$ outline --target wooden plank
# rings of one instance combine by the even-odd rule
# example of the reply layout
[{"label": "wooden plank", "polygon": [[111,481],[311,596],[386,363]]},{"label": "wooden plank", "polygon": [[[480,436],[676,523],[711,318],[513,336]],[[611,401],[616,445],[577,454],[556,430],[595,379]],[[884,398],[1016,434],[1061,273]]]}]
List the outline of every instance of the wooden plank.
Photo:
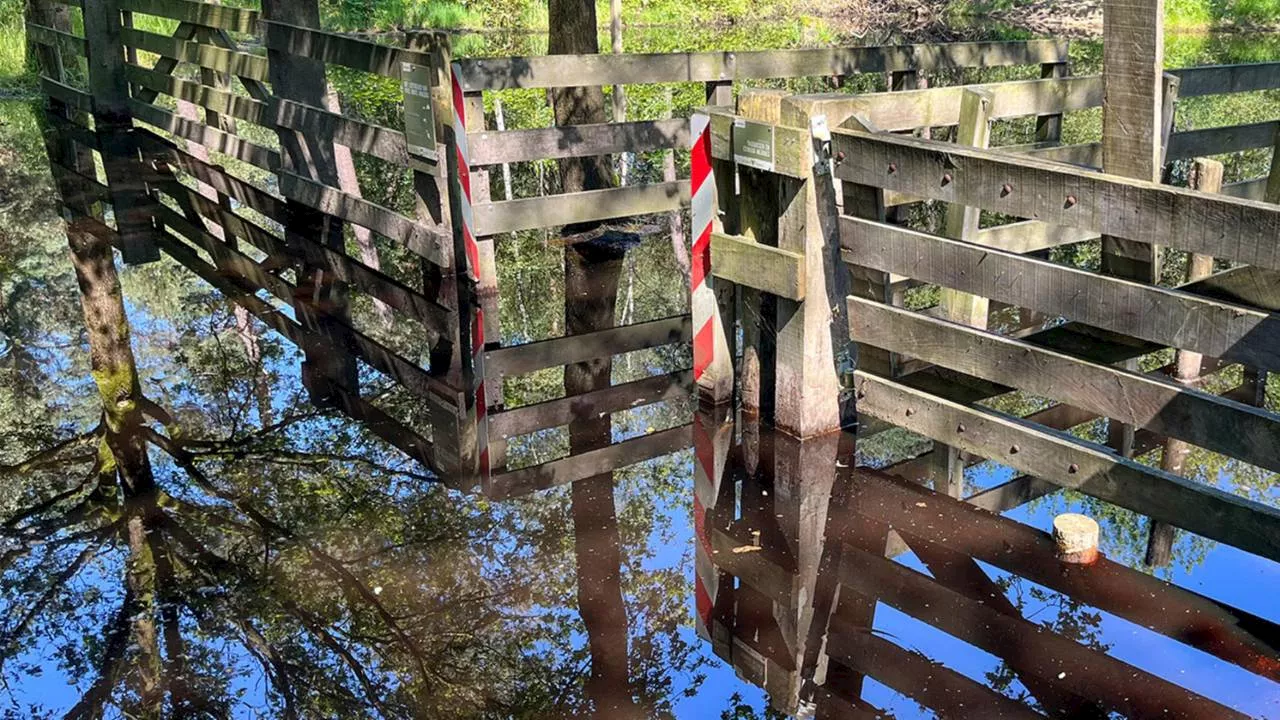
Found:
[{"label": "wooden plank", "polygon": [[491,414],[489,421],[490,437],[506,439],[550,428],[565,426],[577,418],[622,411],[670,400],[688,398],[692,384],[692,373],[688,370],[654,376],[577,395],[505,410]]},{"label": "wooden plank", "polygon": [[[983,209],[1150,243],[1158,240],[1174,248],[1280,270],[1280,208],[1270,204],[1196,192],[1146,181],[1121,178],[1018,155],[960,147],[895,135],[866,133],[854,130],[834,130],[834,151],[845,153],[846,159],[836,167],[841,180],[878,186],[931,199],[975,205]],[[965,168],[960,181],[945,181],[948,167]]]},{"label": "wooden plank", "polygon": [[[446,335],[456,331],[457,320],[453,313],[391,277],[367,266],[339,251],[325,246],[309,238],[303,238],[297,250],[304,259],[333,273],[338,279],[349,283],[364,292],[378,298],[421,323],[431,331]],[[158,184],[158,188],[171,195],[185,197],[208,219],[221,224],[232,236],[247,240],[269,256],[277,258],[286,257],[290,254],[283,241],[257,225],[236,215],[181,183]],[[225,188],[234,192],[234,184],[226,183],[224,176],[222,184],[214,184],[215,188]],[[217,183],[216,175],[210,179]]]},{"label": "wooden plank", "polygon": [[1053,114],[1097,107],[1102,103],[1102,84],[1100,76],[1081,76],[1077,77],[1005,82],[989,84],[946,87],[856,95],[830,94],[794,96],[787,102],[809,113],[825,114],[833,128],[843,126],[853,117],[858,116],[879,130],[889,132],[910,130],[921,127],[951,126],[959,123],[961,98],[966,89],[989,92],[994,97],[990,115],[994,119]]},{"label": "wooden plank", "polygon": [[793,50],[609,55],[570,55],[464,59],[459,61],[462,90],[469,92],[518,88],[537,88],[679,82],[710,82],[752,79],[839,75],[913,69],[928,70],[955,67],[986,67],[1064,61],[1067,56],[1067,43],[1060,40],[1017,42],[988,42]]},{"label": "wooden plank", "polygon": [[273,173],[280,167],[280,154],[272,149],[198,122],[190,121],[164,109],[133,99],[129,105],[134,118],[183,138],[200,144],[212,151],[224,154]]},{"label": "wooden plank", "polygon": [[1231,153],[1272,146],[1277,132],[1280,128],[1280,121],[1267,121],[1258,123],[1221,127],[1214,127],[1176,132],[1171,135],[1166,158],[1167,161]]},{"label": "wooden plank", "polygon": [[687,314],[571,336],[556,338],[490,350],[485,355],[486,366],[492,362],[496,372],[505,375],[519,375],[547,368],[556,367],[674,343],[691,341],[691,320]]},{"label": "wooden plank", "polygon": [[1269,313],[1175,290],[1102,275],[1044,261],[847,216],[842,218],[842,244],[847,262],[899,274],[1000,300],[1005,303],[1064,316],[1076,321],[1161,344],[1270,369],[1280,367],[1280,318]]},{"label": "wooden plank", "polygon": [[259,11],[190,0],[120,0],[119,6],[124,10],[173,19],[194,24],[248,34],[255,34],[258,30],[260,15]]},{"label": "wooden plank", "polygon": [[691,424],[636,437],[593,450],[534,466],[494,475],[485,494],[492,499],[499,500],[522,496],[544,489],[573,482],[616,470],[623,467],[673,453],[689,447],[692,443]]},{"label": "wooden plank", "polygon": [[25,26],[27,41],[48,46],[56,49],[63,53],[78,57],[88,57],[86,41],[82,38],[71,33],[29,22]]},{"label": "wooden plank", "polygon": [[973,237],[972,242],[976,244],[1019,254],[1024,254],[1061,246],[1080,243],[1098,239],[1100,234],[1093,231],[1054,225],[1034,220],[1028,220],[980,229]]},{"label": "wooden plank", "polygon": [[[1110,175],[1159,182],[1162,167],[1163,97],[1163,0],[1104,0],[1104,34],[1113,41],[1104,45],[1104,88],[1102,150],[1104,171]],[[1153,241],[1143,242],[1122,234],[1103,233],[1101,268],[1103,273],[1150,283],[1158,282],[1160,273],[1160,249]]]},{"label": "wooden plank", "polygon": [[272,20],[265,20],[265,43],[268,49],[306,57],[400,80],[402,62],[428,66],[432,65],[431,54],[378,44],[349,35],[308,28]]},{"label": "wooden plank", "polygon": [[122,32],[122,39],[126,46],[229,74],[266,82],[268,78],[268,66],[266,57],[241,52],[237,52],[206,43],[192,42],[169,36],[152,33],[125,27]]},{"label": "wooden plank", "polygon": [[1178,77],[1180,81],[1179,96],[1183,98],[1232,93],[1261,91],[1280,88],[1280,63],[1274,62],[1196,67],[1169,70],[1167,72]]},{"label": "wooden plank", "polygon": [[1138,463],[1063,433],[1040,429],[1019,420],[975,407],[961,405],[862,371],[856,371],[859,411],[1057,484],[1273,560],[1280,560],[1280,510]]},{"label": "wooden plank", "polygon": [[1280,272],[1249,266],[1242,266],[1218,273],[1179,288],[1187,292],[1236,304],[1250,306],[1273,313],[1280,313]]},{"label": "wooden plank", "polygon": [[1090,362],[1034,346],[1022,341],[953,324],[906,310],[850,297],[850,334],[857,341],[908,354],[924,361],[1065,403],[1209,449],[1273,471],[1280,471],[1280,415],[1188,388],[1181,384]]},{"label": "wooden plank", "polygon": [[745,237],[713,232],[711,239],[711,264],[713,275],[738,285],[754,288],[784,298],[796,301],[804,300],[806,285],[806,262],[803,254],[758,243]]},{"label": "wooden plank", "polygon": [[77,110],[90,113],[94,111],[95,106],[92,96],[88,93],[61,82],[47,77],[41,76],[40,80],[42,93],[46,96],[57,100]]},{"label": "wooden plank", "polygon": [[201,182],[212,187],[219,193],[227,196],[269,218],[278,219],[284,216],[286,205],[282,199],[192,155],[165,139],[144,128],[139,130],[139,143],[149,157],[159,158],[191,175]]},{"label": "wooden plank", "polygon": [[523,130],[469,132],[468,139],[472,165],[480,166],[571,157],[583,157],[624,152],[643,152],[689,146],[689,121],[686,117],[662,120],[568,126]]},{"label": "wooden plank", "polygon": [[269,128],[274,128],[268,104],[254,99],[219,90],[201,83],[184,80],[135,65],[129,65],[126,70],[129,81],[142,87],[171,95],[217,113],[227,115]]},{"label": "wooden plank", "polygon": [[409,155],[404,133],[390,128],[349,118],[337,113],[296,102],[282,99],[275,106],[273,121],[277,126],[305,132],[323,126],[333,134],[335,141],[354,151],[371,155],[395,164],[427,172],[433,172],[426,164]]},{"label": "wooden plank", "polygon": [[688,206],[690,183],[687,179],[675,182],[650,184],[479,204],[474,206],[473,211],[476,235],[481,236],[532,229],[553,228],[569,224],[591,221],[617,219],[664,212]]},{"label": "wooden plank", "polygon": [[[960,124],[957,128],[955,142],[965,146],[986,148],[989,143],[991,126],[990,109],[994,101],[991,93],[979,90],[967,90],[962,94]],[[942,287],[939,307],[947,319],[974,327],[987,328],[990,301],[984,296],[965,293],[950,287]],[[947,205],[943,234],[952,239],[971,242],[978,232],[980,224],[980,209],[956,203]]]},{"label": "wooden plank", "polygon": [[452,239],[439,229],[425,225],[374,203],[281,169],[279,173],[281,191],[286,197],[326,213],[366,227],[386,237],[403,243],[407,249],[438,266],[445,267],[451,258]]}]

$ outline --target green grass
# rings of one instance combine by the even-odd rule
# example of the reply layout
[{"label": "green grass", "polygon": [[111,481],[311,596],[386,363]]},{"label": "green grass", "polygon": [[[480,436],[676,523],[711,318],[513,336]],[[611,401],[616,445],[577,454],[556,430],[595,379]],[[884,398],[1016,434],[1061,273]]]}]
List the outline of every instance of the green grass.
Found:
[{"label": "green grass", "polygon": [[10,90],[31,84],[33,79],[27,63],[23,10],[22,4],[14,0],[0,0],[0,91]]}]

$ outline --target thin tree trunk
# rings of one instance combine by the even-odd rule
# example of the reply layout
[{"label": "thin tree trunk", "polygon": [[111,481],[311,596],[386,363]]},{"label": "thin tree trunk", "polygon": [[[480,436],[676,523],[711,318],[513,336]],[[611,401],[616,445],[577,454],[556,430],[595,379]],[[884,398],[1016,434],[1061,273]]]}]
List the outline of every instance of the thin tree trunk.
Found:
[{"label": "thin tree trunk", "polygon": [[[612,54],[619,55],[623,53],[622,26],[622,0],[611,0],[610,6],[611,20],[610,27]],[[619,84],[613,86],[612,98],[613,122],[617,123],[626,122],[626,95],[624,87]],[[628,185],[629,175],[629,153],[623,152],[619,157],[619,184],[623,186]]]},{"label": "thin tree trunk", "polygon": [[[359,180],[350,148],[335,141],[334,154],[340,190],[357,198],[362,197]],[[353,223],[351,226],[361,261],[366,265],[376,270],[380,269],[380,262],[378,252],[369,229]],[[393,318],[391,308],[382,301],[374,297],[373,302],[379,320],[385,325],[390,325]],[[329,84],[326,96],[326,109],[336,114],[341,114],[340,102],[336,90]]]},{"label": "thin tree trunk", "polygon": [[[672,250],[675,261],[686,280],[686,285],[691,276],[691,262],[685,238],[684,210],[676,209],[669,212],[668,216],[670,228]],[[668,150],[663,153],[663,180],[668,183],[677,181],[674,150]],[[671,88],[667,86],[666,91],[666,99],[664,117],[669,118],[673,115],[673,101]]]},{"label": "thin tree trunk", "polygon": [[[628,662],[628,620],[621,589],[621,556],[611,471],[572,484],[571,511],[574,522],[579,610],[587,630],[592,667],[586,690],[597,718],[637,718],[642,716],[633,699]],[[571,336],[614,326],[618,286],[625,250],[616,244],[594,240],[565,247],[565,333]],[[549,25],[557,30],[549,37],[548,54],[598,54],[595,5],[591,0],[549,0]],[[557,88],[552,93],[557,126],[606,123],[604,96],[600,87]],[[561,159],[562,193],[613,187],[615,182],[607,156]],[[568,397],[611,385],[612,357],[606,357],[566,366],[564,384]],[[578,418],[569,425],[570,451],[575,454],[607,446],[611,441],[611,418],[607,415]],[[598,222],[563,228],[565,235],[591,230]]]}]

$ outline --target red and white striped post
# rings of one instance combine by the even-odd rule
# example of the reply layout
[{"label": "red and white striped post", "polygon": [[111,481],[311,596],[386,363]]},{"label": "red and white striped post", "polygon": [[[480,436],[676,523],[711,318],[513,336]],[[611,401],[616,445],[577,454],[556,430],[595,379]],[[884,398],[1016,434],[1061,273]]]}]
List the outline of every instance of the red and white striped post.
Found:
[{"label": "red and white striped post", "polygon": [[[455,208],[460,221],[468,278],[475,283],[480,283],[480,250],[475,236],[465,108],[462,88],[459,76],[460,66],[452,63],[451,78],[453,109],[453,131],[457,157],[455,178],[459,188],[459,207]],[[490,475],[487,405],[484,365],[485,337],[483,308],[477,297],[471,304],[471,349],[478,464],[476,469],[482,486],[488,482]]]},{"label": "red and white striped post", "polygon": [[699,635],[714,644],[728,642],[729,630],[713,616],[720,590],[732,589],[732,583],[727,581],[727,575],[715,565],[708,520],[715,524],[714,518],[724,513],[724,507],[717,510],[729,447],[733,436],[732,419],[728,421],[700,412],[695,417],[692,426],[694,446],[694,497],[693,502],[695,538],[695,628]]},{"label": "red and white striped post", "polygon": [[700,399],[712,405],[732,401],[733,377],[729,346],[721,318],[711,275],[711,235],[716,218],[717,190],[712,165],[709,115],[697,113],[691,117],[691,183],[693,235],[694,239],[691,266],[691,310],[693,325],[694,378]]}]

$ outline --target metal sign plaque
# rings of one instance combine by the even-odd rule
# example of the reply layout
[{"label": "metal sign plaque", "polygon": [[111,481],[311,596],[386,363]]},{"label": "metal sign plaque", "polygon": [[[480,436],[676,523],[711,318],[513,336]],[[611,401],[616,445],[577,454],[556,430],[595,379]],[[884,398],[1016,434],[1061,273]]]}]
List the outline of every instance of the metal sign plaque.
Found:
[{"label": "metal sign plaque", "polygon": [[774,171],[774,130],[772,125],[753,122],[741,119],[735,119],[732,134],[733,153],[735,163],[749,167],[767,171]]},{"label": "metal sign plaque", "polygon": [[438,160],[436,130],[431,94],[431,68],[402,62],[401,74],[404,99],[404,122],[407,148],[410,155],[434,161]]}]

